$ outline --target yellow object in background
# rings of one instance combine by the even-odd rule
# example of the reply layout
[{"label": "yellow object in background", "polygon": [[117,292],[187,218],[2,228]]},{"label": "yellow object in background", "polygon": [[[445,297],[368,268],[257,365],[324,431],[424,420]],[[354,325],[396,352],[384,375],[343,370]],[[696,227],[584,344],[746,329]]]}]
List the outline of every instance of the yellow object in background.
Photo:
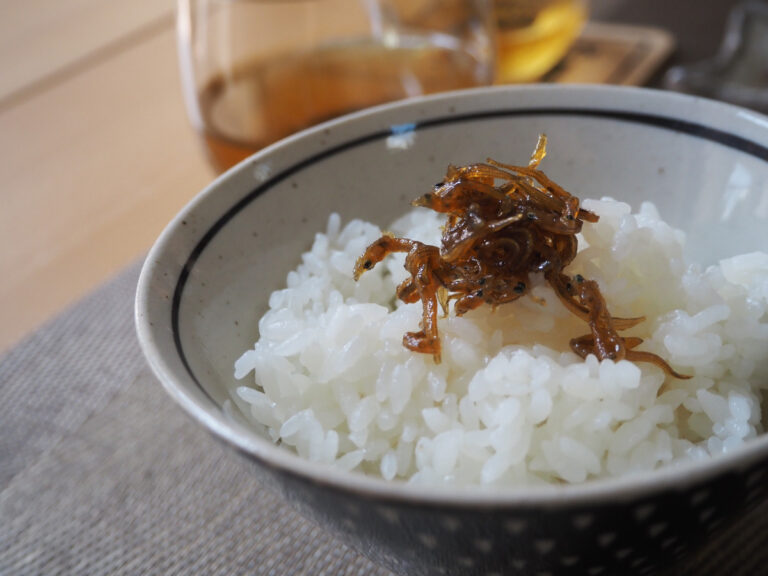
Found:
[{"label": "yellow object in background", "polygon": [[518,83],[535,81],[552,69],[563,57],[579,34],[588,17],[589,9],[587,0],[495,0],[495,9],[498,29],[497,50],[496,83]]}]

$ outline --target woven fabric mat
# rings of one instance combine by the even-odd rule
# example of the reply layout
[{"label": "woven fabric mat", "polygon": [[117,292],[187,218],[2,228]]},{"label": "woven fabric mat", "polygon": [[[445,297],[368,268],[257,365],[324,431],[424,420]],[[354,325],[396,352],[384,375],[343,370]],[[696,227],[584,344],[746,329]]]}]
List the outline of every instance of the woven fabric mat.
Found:
[{"label": "woven fabric mat", "polygon": [[134,332],[133,303],[139,268],[136,264],[108,285],[35,334],[0,359],[0,575],[13,574],[223,574],[388,575],[296,513],[275,494],[258,486],[235,458],[171,402],[144,362]]},{"label": "woven fabric mat", "polygon": [[[117,278],[0,358],[0,574],[106,575],[125,574],[389,575],[296,513],[276,495],[258,485],[234,456],[211,438],[168,399],[141,357],[133,325],[133,302],[139,267],[136,263]],[[754,510],[743,524],[722,535],[719,542],[674,570],[673,574],[732,576],[768,574],[768,514],[765,507]]]}]

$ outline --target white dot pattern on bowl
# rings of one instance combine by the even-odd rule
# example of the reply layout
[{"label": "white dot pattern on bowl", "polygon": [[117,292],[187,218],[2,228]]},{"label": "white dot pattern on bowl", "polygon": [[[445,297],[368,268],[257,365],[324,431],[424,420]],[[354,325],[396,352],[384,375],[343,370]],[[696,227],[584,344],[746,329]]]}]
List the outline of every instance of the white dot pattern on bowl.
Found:
[{"label": "white dot pattern on bowl", "polygon": [[615,532],[607,532],[598,535],[597,538],[598,545],[602,547],[607,547],[611,545],[615,541],[617,536]]},{"label": "white dot pattern on bowl", "polygon": [[698,517],[701,523],[705,523],[715,514],[716,510],[714,507],[710,507],[703,510],[699,513]]},{"label": "white dot pattern on bowl", "polygon": [[570,567],[574,566],[579,563],[579,559],[580,560],[578,556],[566,556],[562,558],[561,559],[561,563],[563,566]]},{"label": "white dot pattern on bowl", "polygon": [[[729,483],[671,490],[662,498],[644,498],[615,507],[595,508],[587,505],[567,516],[562,513],[536,510],[516,510],[513,515],[492,511],[479,523],[472,510],[429,510],[429,522],[422,522],[418,508],[387,502],[367,506],[341,501],[333,509],[340,527],[347,533],[354,534],[369,530],[377,537],[383,531],[395,534],[399,544],[397,555],[406,574],[458,576],[475,575],[490,576],[618,576],[656,574],[660,566],[671,566],[711,532],[726,523],[727,513],[744,504],[746,493],[746,474]],[[752,489],[766,492],[766,486],[759,484]],[[752,473],[751,478],[768,477]],[[388,566],[397,565],[394,559]]]},{"label": "white dot pattern on bowl", "polygon": [[709,531],[714,531],[718,529],[723,523],[723,519],[719,517],[707,523],[706,528]]},{"label": "white dot pattern on bowl", "polygon": [[421,533],[417,535],[420,542],[427,548],[431,550],[438,548],[438,541],[436,536],[428,533]]},{"label": "white dot pattern on bowl", "polygon": [[693,493],[690,499],[691,506],[697,507],[700,505],[710,497],[710,491],[706,489],[702,489],[697,491]]},{"label": "white dot pattern on bowl", "polygon": [[393,524],[399,524],[400,521],[398,512],[395,509],[387,507],[378,507],[377,511],[381,517],[385,519],[388,523]]},{"label": "white dot pattern on bowl", "polygon": [[526,528],[527,524],[525,520],[516,519],[506,521],[504,525],[506,531],[513,535],[520,535]]},{"label": "white dot pattern on bowl", "polygon": [[534,545],[537,552],[541,555],[549,554],[555,547],[555,541],[552,539],[539,539],[534,541]]},{"label": "white dot pattern on bowl", "polygon": [[661,542],[660,547],[663,549],[668,549],[674,546],[678,542],[678,538],[676,537],[669,537]]},{"label": "white dot pattern on bowl", "polygon": [[672,553],[674,557],[679,558],[683,557],[687,550],[687,548],[683,545],[679,545],[673,549]]},{"label": "white dot pattern on bowl", "polygon": [[352,531],[356,529],[357,524],[353,519],[349,518],[345,518],[342,520],[342,524],[345,529],[349,531]]},{"label": "white dot pattern on bowl", "polygon": [[484,538],[482,539],[476,539],[474,542],[474,547],[480,552],[484,554],[489,554],[493,549],[493,542],[489,539]]},{"label": "white dot pattern on bowl", "polygon": [[461,521],[455,517],[449,516],[443,517],[443,527],[448,531],[453,533],[458,531],[461,526]]},{"label": "white dot pattern on bowl", "polygon": [[578,529],[582,530],[587,528],[591,526],[594,521],[594,517],[590,514],[581,514],[573,518],[573,525]]},{"label": "white dot pattern on bowl", "polygon": [[667,522],[658,522],[648,527],[648,533],[651,538],[655,538],[657,537],[667,530],[668,526]]},{"label": "white dot pattern on bowl", "polygon": [[635,518],[638,522],[642,522],[646,520],[651,516],[652,516],[656,508],[654,504],[648,504],[637,507],[634,511]]},{"label": "white dot pattern on bowl", "polygon": [[356,517],[360,515],[360,506],[352,502],[350,502],[345,504],[345,508],[348,513]]}]

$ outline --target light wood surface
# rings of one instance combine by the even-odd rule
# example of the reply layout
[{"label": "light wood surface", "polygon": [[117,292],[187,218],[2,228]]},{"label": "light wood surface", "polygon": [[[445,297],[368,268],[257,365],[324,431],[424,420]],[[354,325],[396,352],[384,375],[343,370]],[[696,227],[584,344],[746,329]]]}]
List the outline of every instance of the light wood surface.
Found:
[{"label": "light wood surface", "polygon": [[70,73],[80,66],[87,65],[88,60],[115,49],[154,22],[169,21],[173,12],[173,0],[71,0],[0,0],[0,71],[0,101],[52,78]]},{"label": "light wood surface", "polygon": [[1,0],[0,5],[0,123],[0,247],[0,350],[6,348],[145,252],[172,216],[214,176],[184,113],[177,69],[172,0],[145,0],[121,3],[116,0]]}]

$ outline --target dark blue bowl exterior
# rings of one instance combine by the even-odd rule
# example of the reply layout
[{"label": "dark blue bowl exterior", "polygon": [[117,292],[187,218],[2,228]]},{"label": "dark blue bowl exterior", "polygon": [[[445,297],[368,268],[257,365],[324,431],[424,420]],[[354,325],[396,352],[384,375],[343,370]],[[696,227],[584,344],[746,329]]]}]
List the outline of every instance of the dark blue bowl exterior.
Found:
[{"label": "dark blue bowl exterior", "polygon": [[379,564],[403,576],[508,576],[601,576],[667,574],[688,574],[684,567],[687,559],[699,548],[717,541],[724,531],[734,526],[747,510],[768,498],[768,464],[762,463],[742,471],[727,473],[677,489],[673,488],[647,495],[642,493],[624,500],[604,504],[593,502],[543,508],[540,504],[504,506],[433,505],[381,498],[369,493],[355,493],[331,485],[316,483],[259,461],[249,454],[241,452],[265,485],[277,490],[304,515],[335,531],[340,539]]}]

